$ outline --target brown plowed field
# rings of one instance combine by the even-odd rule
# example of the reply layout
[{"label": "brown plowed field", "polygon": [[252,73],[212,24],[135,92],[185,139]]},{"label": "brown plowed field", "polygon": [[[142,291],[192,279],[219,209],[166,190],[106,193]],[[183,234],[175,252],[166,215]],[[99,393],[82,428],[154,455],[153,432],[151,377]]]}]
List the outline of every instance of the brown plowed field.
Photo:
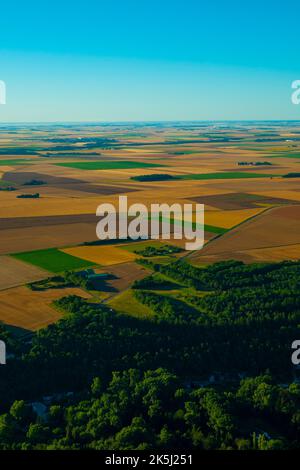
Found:
[{"label": "brown plowed field", "polygon": [[[265,249],[264,259],[271,261],[281,259],[289,259],[287,245],[292,246],[292,258],[295,258],[295,245],[300,244],[300,205],[272,208],[225,234],[221,237],[212,241],[201,250],[190,257],[195,261],[215,261],[227,259],[243,259],[246,261],[254,261],[257,256],[252,250]],[[287,247],[281,252],[281,256],[273,254],[272,250],[267,250],[274,247]]]},{"label": "brown plowed field", "polygon": [[73,245],[82,243],[86,241],[93,241],[97,239],[96,234],[96,227],[95,223],[70,223],[68,224],[43,226],[39,227],[29,227],[14,229],[2,230],[0,233],[0,254],[8,254],[36,250],[47,248],[62,247],[69,245]]}]

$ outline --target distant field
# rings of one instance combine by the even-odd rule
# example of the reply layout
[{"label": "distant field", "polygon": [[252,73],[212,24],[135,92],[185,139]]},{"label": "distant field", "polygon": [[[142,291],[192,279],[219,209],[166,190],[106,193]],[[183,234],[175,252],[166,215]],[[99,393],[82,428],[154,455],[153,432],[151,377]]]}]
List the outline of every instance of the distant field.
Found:
[{"label": "distant field", "polygon": [[190,174],[182,175],[178,178],[185,180],[208,180],[213,179],[211,180],[218,179],[237,179],[260,178],[269,178],[274,176],[278,176],[279,175],[265,174],[260,173],[240,172],[215,172],[217,173],[197,174]]},{"label": "distant field", "polygon": [[11,147],[3,148],[4,147],[0,148],[0,155],[8,156],[10,155],[14,156],[15,155],[19,156],[34,155],[38,154],[37,151],[37,149],[31,148],[25,147],[27,148],[15,147]]},{"label": "distant field", "polygon": [[28,159],[8,159],[6,160],[0,160],[0,166],[4,166],[17,165],[27,164],[32,163],[32,161]]},{"label": "distant field", "polygon": [[15,258],[21,260],[39,267],[54,273],[57,273],[68,270],[74,270],[94,265],[95,263],[71,255],[58,250],[59,249],[51,248],[50,249],[40,250],[15,254],[11,255]]},{"label": "distant field", "polygon": [[[208,196],[203,196],[192,198],[190,199],[194,201],[205,204],[206,208],[208,206],[217,208],[226,211],[233,210],[258,208],[263,206],[272,205],[281,205],[289,203],[290,204],[292,202],[282,198],[276,197],[269,197],[257,194],[253,194],[243,193],[235,192],[237,193],[231,193]],[[295,203],[298,201],[294,201]]]},{"label": "distant field", "polygon": [[277,153],[275,154],[270,155],[267,157],[274,158],[294,158],[298,159],[300,158],[300,154],[298,153],[292,154],[294,153]]},{"label": "distant field", "polygon": [[118,312],[121,313],[140,318],[150,318],[154,316],[153,312],[150,308],[145,305],[141,304],[138,300],[136,300],[133,294],[132,290],[126,290],[126,291],[118,295],[108,302],[109,305]]},{"label": "distant field", "polygon": [[133,181],[144,182],[160,182],[172,180],[177,179],[176,176],[168,174],[151,174],[149,175],[140,175],[131,177],[131,178]]},{"label": "distant field", "polygon": [[91,161],[89,162],[75,162],[57,163],[54,165],[61,166],[71,168],[86,170],[96,170],[131,169],[146,168],[157,167],[161,167],[165,165],[160,164],[156,164],[143,162],[133,161]]}]

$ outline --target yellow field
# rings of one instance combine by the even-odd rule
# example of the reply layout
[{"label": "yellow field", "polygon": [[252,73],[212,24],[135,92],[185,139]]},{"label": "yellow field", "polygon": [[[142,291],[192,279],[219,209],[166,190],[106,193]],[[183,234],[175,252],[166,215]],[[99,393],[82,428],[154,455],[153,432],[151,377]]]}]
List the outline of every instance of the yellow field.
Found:
[{"label": "yellow field", "polygon": [[227,228],[231,228],[258,214],[265,210],[264,208],[255,208],[253,209],[232,210],[224,211],[211,211],[205,212],[205,224],[206,224],[218,227]]},{"label": "yellow field", "polygon": [[28,217],[36,216],[59,215],[91,213],[96,213],[96,209],[101,202],[101,198],[97,197],[93,197],[84,199],[76,198],[71,199],[69,198],[60,198],[52,197],[37,199],[16,199],[16,194],[5,193],[2,197],[2,203],[0,209],[0,217],[8,218],[9,217],[24,217],[24,213]]},{"label": "yellow field", "polygon": [[73,247],[60,250],[74,256],[87,260],[99,265],[108,266],[116,264],[125,263],[133,261],[139,257],[135,254],[122,249],[115,246],[83,246],[79,247]]},{"label": "yellow field", "polygon": [[71,295],[77,295],[86,298],[92,297],[80,288],[50,289],[46,291],[37,292],[33,292],[26,287],[22,286],[1,291],[0,296],[1,311],[0,312],[0,320],[6,324],[15,326],[26,330],[35,331],[57,321],[64,314],[51,306],[52,302],[64,296]]}]

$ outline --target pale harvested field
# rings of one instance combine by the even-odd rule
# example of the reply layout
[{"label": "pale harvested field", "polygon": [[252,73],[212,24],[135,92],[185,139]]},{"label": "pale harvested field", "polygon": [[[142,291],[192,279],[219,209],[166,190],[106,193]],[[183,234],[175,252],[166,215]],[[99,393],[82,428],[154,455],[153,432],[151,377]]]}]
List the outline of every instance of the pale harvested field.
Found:
[{"label": "pale harvested field", "polygon": [[270,179],[250,179],[243,180],[239,179],[231,180],[220,180],[217,182],[207,181],[207,190],[213,191],[218,189],[219,193],[231,192],[251,193],[265,195],[269,197],[276,197],[281,198],[286,193],[286,199],[294,199],[294,192],[299,192],[299,184],[297,180],[291,179],[276,178]]},{"label": "pale harvested field", "polygon": [[53,308],[51,304],[53,301],[67,295],[77,295],[86,298],[90,298],[89,294],[79,288],[54,289],[50,289],[46,291],[38,292],[33,292],[24,286],[0,291],[0,303],[1,307],[0,314],[0,320],[6,324],[22,328],[31,331],[35,331],[55,322],[62,317],[62,313]]},{"label": "pale harvested field", "polygon": [[5,193],[5,195],[1,194],[0,218],[13,217],[24,217],[25,214],[27,217],[40,216],[60,215],[90,213],[95,213],[98,206],[102,201],[102,197],[89,197],[85,199],[77,198],[58,197],[35,199],[16,199],[17,196]]},{"label": "pale harvested field", "polygon": [[[265,254],[265,259],[272,261],[274,257],[274,253],[267,251],[276,247],[291,245],[296,245],[300,243],[300,206],[284,206],[270,209],[239,226],[217,239],[212,241],[200,251],[192,255],[191,258],[200,262],[206,260],[215,261],[219,259],[243,259],[247,261],[253,260],[251,253],[255,256],[256,250],[263,250]],[[282,259],[286,259],[286,250],[282,255]],[[294,250],[291,258],[294,258]],[[277,259],[281,258],[278,254]]]},{"label": "pale harvested field", "polygon": [[116,264],[125,263],[132,261],[138,258],[138,255],[134,254],[115,246],[101,245],[103,246],[85,246],[79,247],[67,248],[60,250],[66,253],[92,262],[99,265],[108,266]]},{"label": "pale harvested field", "polygon": [[0,290],[2,290],[32,282],[44,279],[50,276],[48,272],[31,265],[29,265],[11,257],[7,256],[0,256]]},{"label": "pale harvested field", "polygon": [[280,246],[269,248],[262,248],[254,250],[249,250],[245,253],[249,256],[255,261],[271,261],[275,262],[285,260],[300,260],[300,242],[299,244]]}]

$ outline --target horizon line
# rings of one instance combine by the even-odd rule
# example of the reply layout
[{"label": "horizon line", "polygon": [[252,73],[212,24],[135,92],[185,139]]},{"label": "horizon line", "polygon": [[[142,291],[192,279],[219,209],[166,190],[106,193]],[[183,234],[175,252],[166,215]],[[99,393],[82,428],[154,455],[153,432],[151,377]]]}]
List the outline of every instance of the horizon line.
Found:
[{"label": "horizon line", "polygon": [[196,119],[184,120],[177,119],[175,120],[117,120],[109,121],[111,120],[104,121],[106,120],[96,121],[98,120],[84,121],[79,120],[73,121],[8,121],[0,122],[0,126],[5,125],[28,125],[35,124],[33,125],[62,124],[60,125],[67,124],[71,125],[74,124],[139,124],[151,124],[174,123],[240,123],[249,123],[253,122],[270,123],[300,123],[300,119],[229,119],[209,120],[202,119],[198,120]]}]

